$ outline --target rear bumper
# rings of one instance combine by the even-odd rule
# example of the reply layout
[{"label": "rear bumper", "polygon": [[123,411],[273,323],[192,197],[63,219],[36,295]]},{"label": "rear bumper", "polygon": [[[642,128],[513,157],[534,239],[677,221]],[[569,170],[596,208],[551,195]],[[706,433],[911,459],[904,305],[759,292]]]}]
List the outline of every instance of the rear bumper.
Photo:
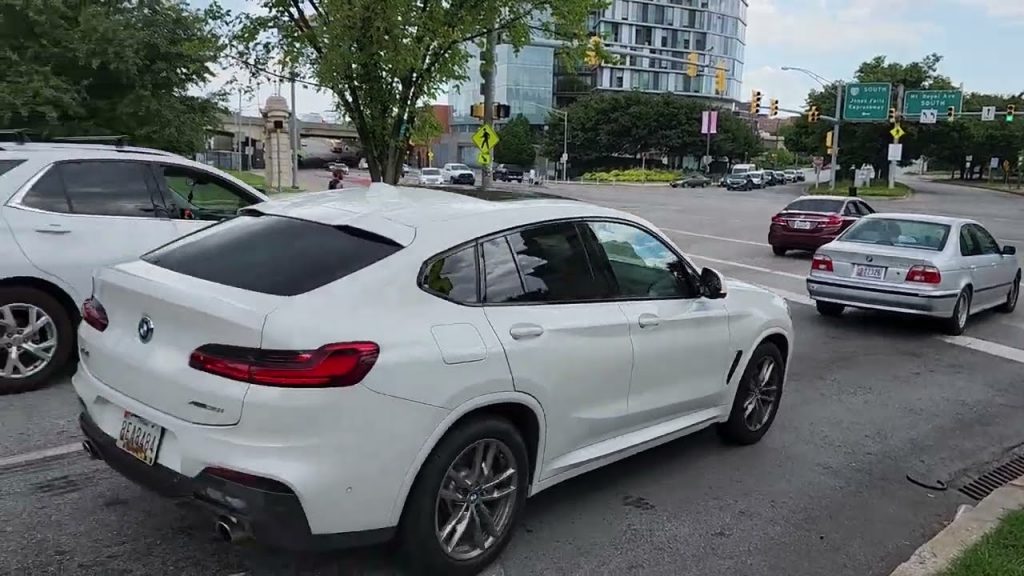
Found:
[{"label": "rear bumper", "polygon": [[272,547],[291,550],[325,550],[373,544],[389,540],[394,534],[394,528],[388,528],[336,534],[312,535],[302,504],[297,495],[290,491],[268,491],[246,486],[203,472],[192,479],[159,464],[147,465],[116,446],[115,439],[102,431],[87,412],[81,412],[79,422],[83,433],[92,444],[95,451],[110,467],[128,479],[165,497],[189,500],[210,513],[212,518],[229,518],[250,533],[259,543]]},{"label": "rear bumper", "polygon": [[792,232],[784,229],[777,225],[772,225],[769,231],[768,241],[769,245],[792,249],[814,250],[832,241],[837,237],[838,233],[806,233]]},{"label": "rear bumper", "polygon": [[846,305],[852,307],[945,318],[952,315],[959,292],[916,292],[904,289],[879,287],[878,286],[812,278],[806,280],[809,295],[814,300]]}]

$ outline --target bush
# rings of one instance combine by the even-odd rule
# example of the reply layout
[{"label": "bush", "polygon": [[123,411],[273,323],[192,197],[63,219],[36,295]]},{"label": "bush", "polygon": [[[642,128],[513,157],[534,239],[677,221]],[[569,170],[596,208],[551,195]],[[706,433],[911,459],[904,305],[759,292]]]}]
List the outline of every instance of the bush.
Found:
[{"label": "bush", "polygon": [[652,169],[640,169],[634,168],[623,170],[615,170],[603,172],[587,172],[582,177],[583,181],[602,182],[670,182],[679,178],[681,174],[676,171]]}]

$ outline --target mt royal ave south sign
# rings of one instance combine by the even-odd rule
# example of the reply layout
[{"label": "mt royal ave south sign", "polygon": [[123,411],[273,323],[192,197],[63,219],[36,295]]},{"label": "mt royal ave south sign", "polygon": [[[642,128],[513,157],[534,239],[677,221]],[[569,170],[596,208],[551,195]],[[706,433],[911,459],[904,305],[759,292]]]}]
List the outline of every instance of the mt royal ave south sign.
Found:
[{"label": "mt royal ave south sign", "polygon": [[845,86],[843,117],[844,121],[882,122],[887,121],[889,108],[891,107],[891,98],[892,86],[888,83],[852,83]]}]

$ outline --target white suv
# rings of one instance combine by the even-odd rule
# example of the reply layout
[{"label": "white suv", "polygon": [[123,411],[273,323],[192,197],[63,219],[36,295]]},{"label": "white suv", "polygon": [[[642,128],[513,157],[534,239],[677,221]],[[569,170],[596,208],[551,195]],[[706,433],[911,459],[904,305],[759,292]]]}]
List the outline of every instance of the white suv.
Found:
[{"label": "white suv", "polygon": [[755,443],[766,433],[777,413],[793,339],[788,307],[777,295],[742,283],[728,284],[713,270],[698,272],[668,239],[642,219],[615,210],[527,193],[457,193],[374,184],[367,189],[310,194],[248,208],[241,215],[127,263],[98,271],[80,332],[82,362],[72,381],[85,409],[80,417],[88,451],[122,473],[163,493],[194,498],[212,510],[221,535],[230,541],[248,537],[287,548],[365,543],[398,535],[417,573],[474,574],[507,544],[528,495],[641,451],[715,424],[734,443]]},{"label": "white suv", "polygon": [[263,194],[225,173],[182,157],[150,149],[86,144],[0,143],[0,394],[31,390],[44,384],[73,358],[79,307],[91,292],[91,276],[94,268],[133,259],[150,250],[235,213],[240,208],[267,200]]}]

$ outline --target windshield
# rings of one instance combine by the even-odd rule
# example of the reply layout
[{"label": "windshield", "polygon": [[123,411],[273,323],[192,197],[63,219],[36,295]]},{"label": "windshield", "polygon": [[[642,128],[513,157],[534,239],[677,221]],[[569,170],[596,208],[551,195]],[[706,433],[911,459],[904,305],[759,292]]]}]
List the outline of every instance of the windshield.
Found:
[{"label": "windshield", "polygon": [[842,210],[843,200],[829,199],[807,198],[809,199],[800,199],[788,204],[783,211],[792,212],[809,212],[832,213],[838,213]]},{"label": "windshield", "polygon": [[440,170],[435,168],[425,168],[421,170],[421,174],[427,176],[435,176],[440,175]]},{"label": "windshield", "polygon": [[469,171],[469,167],[463,164],[453,164],[451,165],[450,166],[450,170],[459,171]]},{"label": "windshield", "polygon": [[938,223],[896,219],[876,218],[862,219],[839,238],[843,241],[939,251],[944,248],[950,231],[950,226]]},{"label": "windshield", "polygon": [[731,173],[733,175],[740,175],[745,174],[752,171],[752,167],[748,165],[737,165],[732,168]]}]

